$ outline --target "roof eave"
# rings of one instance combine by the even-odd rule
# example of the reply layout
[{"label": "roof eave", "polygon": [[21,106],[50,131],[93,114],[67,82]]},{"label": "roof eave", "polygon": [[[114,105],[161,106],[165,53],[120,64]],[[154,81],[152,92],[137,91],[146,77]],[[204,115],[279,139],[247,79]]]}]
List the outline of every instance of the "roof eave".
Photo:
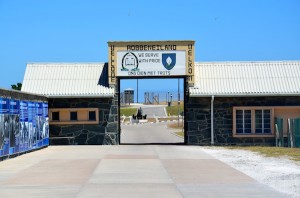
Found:
[{"label": "roof eave", "polygon": [[97,94],[99,95],[47,95],[48,98],[113,98],[114,96],[114,94],[109,94],[101,95]]},{"label": "roof eave", "polygon": [[190,93],[189,97],[213,97],[211,96],[218,97],[268,97],[285,96],[300,96],[300,93],[259,93],[255,94],[251,93],[235,94],[212,94],[214,93],[208,94],[192,94]]}]

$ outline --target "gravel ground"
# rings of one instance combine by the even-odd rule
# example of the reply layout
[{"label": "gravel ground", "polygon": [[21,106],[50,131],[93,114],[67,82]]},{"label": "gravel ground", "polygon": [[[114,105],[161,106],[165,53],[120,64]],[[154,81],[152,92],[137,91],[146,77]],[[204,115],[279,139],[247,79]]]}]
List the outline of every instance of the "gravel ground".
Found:
[{"label": "gravel ground", "polygon": [[249,151],[241,150],[231,150],[220,147],[211,147],[207,148],[203,148],[204,151],[216,158],[222,161],[236,169],[244,173],[253,178],[261,183],[265,184],[283,193],[287,194],[288,197],[296,197],[300,198],[300,163],[288,159],[283,157],[279,158],[269,157],[265,157],[257,153]]}]

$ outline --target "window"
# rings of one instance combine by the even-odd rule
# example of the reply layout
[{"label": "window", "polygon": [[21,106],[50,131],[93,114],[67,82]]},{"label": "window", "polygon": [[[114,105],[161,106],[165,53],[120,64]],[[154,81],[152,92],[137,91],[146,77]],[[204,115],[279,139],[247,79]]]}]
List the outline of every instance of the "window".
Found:
[{"label": "window", "polygon": [[50,108],[49,110],[49,114],[52,115],[49,120],[49,124],[58,125],[73,124],[71,125],[78,124],[99,124],[99,109],[97,108]]},{"label": "window", "polygon": [[272,110],[271,108],[263,107],[234,107],[233,110],[233,135],[236,136],[242,136],[246,137],[248,135],[252,136],[255,135],[260,136],[265,135],[269,136],[273,135],[272,128],[273,124],[272,117]]},{"label": "window", "polygon": [[237,110],[236,113],[236,133],[242,134],[247,133],[251,133],[251,110]]},{"label": "window", "polygon": [[70,112],[70,120],[73,121],[77,121],[77,112]]},{"label": "window", "polygon": [[59,121],[60,119],[59,112],[52,112],[52,120]]},{"label": "window", "polygon": [[89,121],[95,121],[96,119],[96,111],[89,111]]},{"label": "window", "polygon": [[271,115],[270,110],[255,110],[255,133],[271,133]]}]

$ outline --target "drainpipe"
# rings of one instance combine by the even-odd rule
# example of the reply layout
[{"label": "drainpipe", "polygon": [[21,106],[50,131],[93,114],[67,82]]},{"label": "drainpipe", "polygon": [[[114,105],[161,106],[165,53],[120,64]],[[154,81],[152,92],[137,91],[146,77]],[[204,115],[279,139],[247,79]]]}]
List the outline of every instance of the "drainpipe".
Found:
[{"label": "drainpipe", "polygon": [[214,96],[212,96],[211,99],[211,145],[214,145],[214,118],[213,113],[214,105],[213,107],[214,100]]}]

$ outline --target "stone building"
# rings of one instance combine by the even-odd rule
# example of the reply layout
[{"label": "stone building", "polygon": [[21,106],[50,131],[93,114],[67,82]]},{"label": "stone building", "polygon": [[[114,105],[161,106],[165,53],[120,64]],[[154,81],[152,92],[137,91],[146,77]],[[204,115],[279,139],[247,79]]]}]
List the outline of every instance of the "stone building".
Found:
[{"label": "stone building", "polygon": [[[184,97],[185,103],[185,144],[204,145],[216,144],[221,145],[230,145],[234,144],[247,145],[275,145],[275,118],[279,117],[284,119],[284,135],[287,135],[287,118],[293,118],[300,117],[300,61],[273,61],[251,62],[194,62],[194,41],[149,41],[145,42],[108,42],[109,63],[32,63],[27,65],[23,83],[22,91],[48,96],[49,105],[50,144],[119,144],[120,125],[119,116],[119,84],[121,78],[149,78],[154,76],[157,78],[180,77],[185,79],[185,93]],[[148,64],[142,65],[137,54],[143,57],[143,61],[158,61],[150,64],[152,69],[158,67],[159,61],[162,69],[157,72],[148,69],[142,70]],[[147,56],[157,57],[154,59],[146,59]]]},{"label": "stone building", "polygon": [[48,97],[49,111],[49,118],[50,144],[88,144],[92,145],[111,144],[118,144],[118,134],[116,130],[118,121],[117,108],[118,100],[114,98],[115,94],[113,89],[104,86],[108,78],[104,76],[103,68],[105,68],[105,64],[101,63],[31,63],[27,65],[23,83],[22,90],[33,93],[39,93]]},{"label": "stone building", "polygon": [[189,144],[205,145],[209,144],[232,145],[275,145],[275,118],[283,118],[283,129],[284,137],[287,137],[287,118],[300,118],[300,61],[262,61],[260,62],[201,62],[195,63],[195,86],[189,88],[189,96],[188,103],[186,107],[187,135]]},{"label": "stone building", "polygon": [[127,104],[134,103],[134,90],[130,88],[128,88],[124,90],[125,103]]}]

